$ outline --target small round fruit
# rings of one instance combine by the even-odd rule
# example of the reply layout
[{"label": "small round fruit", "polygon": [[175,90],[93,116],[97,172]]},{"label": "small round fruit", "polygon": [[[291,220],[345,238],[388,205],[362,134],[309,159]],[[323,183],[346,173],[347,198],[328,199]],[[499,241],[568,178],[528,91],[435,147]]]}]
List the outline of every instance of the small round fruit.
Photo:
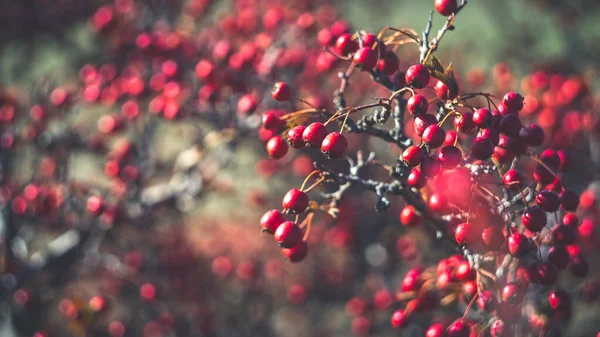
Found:
[{"label": "small round fruit", "polygon": [[438,153],[438,158],[443,168],[447,170],[451,170],[457,167],[462,159],[462,152],[456,147],[452,145],[448,145],[440,149]]},{"label": "small round fruit", "polygon": [[268,211],[261,217],[260,222],[262,229],[262,231],[270,234],[274,234],[277,229],[285,220],[283,216],[279,210],[274,209]]},{"label": "small round fruit", "polygon": [[494,146],[491,140],[487,138],[482,137],[478,137],[473,140],[471,147],[471,156],[476,159],[481,160],[485,160],[489,159],[492,155],[494,150]]},{"label": "small round fruit", "polygon": [[415,168],[413,168],[407,179],[407,183],[410,187],[418,189],[424,188],[427,183],[427,179],[425,175],[419,169]]},{"label": "small round fruit", "polygon": [[437,97],[444,101],[448,100],[452,100],[456,98],[458,94],[455,88],[450,89],[446,84],[441,81],[438,81],[434,88],[436,93]]},{"label": "small round fruit", "polygon": [[409,320],[410,316],[406,314],[404,310],[400,309],[397,309],[393,314],[391,318],[391,323],[394,328],[401,328],[405,327],[409,324]]},{"label": "small round fruit", "polygon": [[414,116],[420,115],[426,113],[428,109],[429,105],[427,100],[425,96],[418,94],[417,94],[408,99],[406,106],[409,112]]},{"label": "small round fruit", "polygon": [[369,47],[364,47],[355,52],[353,59],[355,63],[362,69],[367,71],[372,70],[377,66],[378,60],[377,52]]},{"label": "small round fruit", "polygon": [[560,206],[567,211],[575,212],[579,204],[579,198],[576,193],[570,190],[564,190],[560,193],[559,197],[560,201]]},{"label": "small round fruit", "polygon": [[518,93],[514,92],[509,92],[502,98],[502,103],[511,110],[514,111],[519,111],[523,109],[523,106],[524,100],[523,96]]},{"label": "small round fruit", "polygon": [[290,98],[291,94],[291,88],[284,82],[277,82],[273,87],[271,92],[273,99],[274,99],[278,101],[286,101]]},{"label": "small round fruit", "polygon": [[297,213],[298,214],[304,212],[308,206],[309,202],[309,197],[306,193],[301,191],[295,188],[288,191],[284,197],[282,203],[283,208],[289,210],[293,213]]},{"label": "small round fruit", "polygon": [[286,221],[279,226],[275,232],[274,237],[280,247],[285,248],[292,248],[296,246],[302,239],[303,234],[299,226],[295,223],[290,221]]},{"label": "small round fruit", "polygon": [[543,144],[545,138],[545,134],[543,130],[539,125],[535,124],[530,124],[522,129],[520,132],[520,136],[522,137],[526,145],[531,147],[535,147],[539,146]]},{"label": "small round fruit", "polygon": [[448,337],[447,332],[443,325],[442,325],[438,323],[432,325],[427,329],[425,333],[425,337]]},{"label": "small round fruit", "polygon": [[402,156],[403,161],[410,167],[414,167],[419,165],[425,157],[425,153],[423,151],[419,146],[413,145],[408,147],[403,151]]},{"label": "small round fruit", "polygon": [[440,161],[435,157],[431,157],[427,156],[429,157],[425,157],[421,163],[420,167],[423,174],[428,178],[432,178],[436,176],[440,173],[442,168],[441,167]]},{"label": "small round fruit", "polygon": [[549,294],[548,299],[550,305],[553,310],[557,311],[570,310],[572,303],[570,295],[566,291],[558,289],[553,291]]},{"label": "small round fruit", "polygon": [[338,51],[341,55],[346,56],[350,54],[355,52],[358,48],[359,46],[357,42],[353,40],[352,39],[352,35],[348,33],[345,33],[340,35],[336,41],[336,47]]},{"label": "small round fruit", "polygon": [[284,139],[280,136],[275,136],[270,138],[266,145],[266,149],[269,155],[274,159],[281,159],[287,154],[288,150],[288,145]]},{"label": "small round fruit", "polygon": [[512,233],[508,238],[507,242],[508,250],[511,255],[515,257],[521,257],[528,250],[529,246],[529,242],[527,238],[523,234],[519,233]]},{"label": "small round fruit", "polygon": [[347,140],[345,136],[337,132],[332,132],[326,136],[323,140],[321,144],[321,149],[322,153],[327,157],[325,158],[332,159],[339,158],[343,156],[348,146]]},{"label": "small round fruit", "polygon": [[448,337],[469,337],[471,333],[471,329],[469,325],[461,320],[457,320],[450,325],[447,330],[448,334]]},{"label": "small round fruit", "polygon": [[291,248],[282,248],[282,252],[283,254],[290,262],[295,263],[302,261],[307,255],[308,251],[308,246],[306,241],[302,240],[301,239],[296,245]]},{"label": "small round fruit", "polygon": [[262,115],[262,124],[265,129],[270,130],[277,132],[278,131],[282,128],[285,123],[281,120],[280,120],[278,115],[277,112],[272,111],[268,111]]},{"label": "small round fruit", "polygon": [[395,53],[394,53],[390,51],[386,51],[380,59],[378,63],[378,67],[380,71],[387,75],[392,75],[399,70],[399,62],[398,58]]},{"label": "small round fruit", "polygon": [[468,242],[471,235],[472,228],[473,226],[469,223],[461,223],[456,227],[455,232],[455,239],[458,244],[462,246],[466,245]]},{"label": "small round fruit", "polygon": [[481,108],[476,110],[473,114],[473,121],[478,127],[482,128],[486,128],[490,127],[493,118],[492,114],[490,110],[486,108]]},{"label": "small round fruit", "polygon": [[420,225],[422,221],[422,218],[418,213],[414,206],[410,205],[406,205],[402,210],[400,214],[400,222],[404,225],[408,227],[414,227]]},{"label": "small round fruit", "polygon": [[457,0],[435,0],[434,2],[434,6],[437,12],[442,15],[445,16],[449,16],[456,12],[458,8],[458,5]]},{"label": "small round fruit", "polygon": [[525,297],[525,293],[522,288],[518,285],[514,283],[508,283],[502,290],[502,300],[507,303],[511,305],[517,305],[521,303]]},{"label": "small round fruit", "polygon": [[523,224],[529,231],[534,232],[538,232],[542,230],[546,225],[547,217],[545,212],[540,207],[536,206],[532,206],[524,211],[521,218]]},{"label": "small round fruit", "polygon": [[423,133],[422,137],[422,141],[430,147],[432,148],[436,148],[442,145],[445,139],[446,134],[445,130],[436,124],[432,124],[427,127]]},{"label": "small round fruit", "polygon": [[307,147],[312,147],[319,148],[325,138],[328,134],[328,131],[324,124],[318,122],[314,122],[305,128],[302,137]]},{"label": "small round fruit", "polygon": [[559,196],[555,193],[551,191],[547,190],[541,190],[536,196],[536,201],[537,205],[545,211],[551,213],[557,211],[560,206]]},{"label": "small round fruit", "polygon": [[305,126],[301,125],[294,127],[288,131],[287,137],[289,145],[293,148],[296,149],[300,149],[304,147],[306,143],[303,139],[303,134],[306,128]]},{"label": "small round fruit", "polygon": [[414,129],[418,136],[422,136],[426,128],[431,125],[435,124],[438,122],[436,117],[434,115],[425,113],[415,117],[414,122]]},{"label": "small round fruit", "polygon": [[420,64],[416,64],[407,69],[405,76],[405,80],[408,85],[414,88],[419,89],[424,88],[429,83],[430,77],[430,73],[428,69],[424,65]]}]

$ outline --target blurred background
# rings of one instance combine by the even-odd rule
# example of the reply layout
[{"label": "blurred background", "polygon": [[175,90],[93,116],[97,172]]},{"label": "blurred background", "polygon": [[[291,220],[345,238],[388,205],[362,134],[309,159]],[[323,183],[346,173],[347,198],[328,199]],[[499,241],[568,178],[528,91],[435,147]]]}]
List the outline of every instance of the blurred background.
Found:
[{"label": "blurred background", "polygon": [[[271,238],[260,232],[259,219],[266,210],[279,207],[284,192],[299,185],[312,168],[311,154],[297,151],[278,162],[268,159],[263,145],[269,135],[260,128],[260,114],[269,109],[292,111],[301,107],[273,102],[269,94],[272,83],[283,79],[292,84],[296,94],[312,103],[329,109],[344,66],[323,58],[317,35],[323,29],[345,25],[347,31],[379,32],[385,26],[410,27],[421,33],[433,6],[432,1],[333,1],[85,0],[4,0],[0,16],[0,66],[2,150],[2,263],[0,321],[1,337],[111,336],[167,337],[172,336],[423,336],[423,328],[415,325],[400,333],[389,328],[389,317],[396,304],[394,298],[406,270],[417,265],[435,265],[443,255],[422,231],[402,228],[398,223],[399,198],[387,213],[374,212],[375,197],[356,189],[341,202],[339,220],[319,215],[312,230],[307,259],[295,265],[285,260]],[[437,54],[444,64],[452,63],[463,91],[487,91],[500,95],[511,89],[523,92],[530,107],[526,118],[545,127],[547,147],[569,151],[574,164],[564,178],[582,197],[578,214],[585,232],[591,270],[589,280],[561,279],[577,294],[575,315],[565,326],[566,336],[595,336],[598,331],[598,264],[597,181],[600,165],[598,60],[600,28],[598,1],[522,0],[500,1],[472,1],[457,18],[454,31],[447,33]],[[402,151],[358,137],[350,138],[351,149],[382,151],[381,162],[393,163]],[[366,77],[356,81],[348,100],[355,104],[383,94]],[[402,70],[415,61],[416,51],[409,45],[398,50]],[[446,19],[434,14],[434,32]],[[442,315],[451,319],[457,313],[447,308]],[[369,169],[364,172],[385,179],[381,172]],[[432,319],[426,315],[417,321],[423,326]]]}]

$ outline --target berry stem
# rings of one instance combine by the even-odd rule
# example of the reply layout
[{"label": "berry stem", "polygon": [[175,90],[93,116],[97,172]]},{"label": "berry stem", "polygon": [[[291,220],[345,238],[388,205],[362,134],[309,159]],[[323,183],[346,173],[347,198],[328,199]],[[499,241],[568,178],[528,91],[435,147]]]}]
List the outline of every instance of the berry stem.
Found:
[{"label": "berry stem", "polygon": [[316,169],[318,170],[313,170],[305,179],[303,182],[303,183],[300,188],[301,191],[304,191],[304,188],[307,183],[311,177],[317,174],[321,173],[321,170]]},{"label": "berry stem", "polygon": [[480,292],[479,293],[479,289],[476,294],[473,297],[469,303],[463,315],[463,319],[466,318],[467,315],[469,311],[479,296]]}]

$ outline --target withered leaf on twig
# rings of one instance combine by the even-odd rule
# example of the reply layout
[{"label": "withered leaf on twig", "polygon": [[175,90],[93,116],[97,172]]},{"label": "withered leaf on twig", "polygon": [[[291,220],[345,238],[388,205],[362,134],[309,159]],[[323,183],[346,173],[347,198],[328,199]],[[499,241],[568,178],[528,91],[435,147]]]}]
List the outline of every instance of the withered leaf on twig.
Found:
[{"label": "withered leaf on twig", "polygon": [[454,76],[453,67],[450,63],[445,69],[437,57],[433,55],[431,55],[424,64],[430,71],[431,75],[445,84],[450,92],[458,92],[458,86],[456,80]]}]

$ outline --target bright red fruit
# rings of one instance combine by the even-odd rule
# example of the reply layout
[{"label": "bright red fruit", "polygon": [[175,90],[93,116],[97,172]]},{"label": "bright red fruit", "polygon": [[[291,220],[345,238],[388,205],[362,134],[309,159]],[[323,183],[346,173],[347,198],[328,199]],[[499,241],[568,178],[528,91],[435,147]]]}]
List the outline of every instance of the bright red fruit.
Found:
[{"label": "bright red fruit", "polygon": [[305,211],[308,206],[309,202],[309,198],[306,193],[294,188],[287,192],[283,199],[282,204],[283,208],[289,210],[293,213],[301,213]]},{"label": "bright red fruit", "polygon": [[406,314],[404,310],[400,309],[397,309],[393,314],[391,318],[391,323],[394,328],[401,328],[405,327],[409,324],[409,320],[410,316]]},{"label": "bright red fruit", "polygon": [[291,94],[291,88],[284,82],[277,82],[273,87],[271,93],[273,98],[278,101],[286,101],[290,98]]},{"label": "bright red fruit", "polygon": [[305,142],[303,138],[303,134],[306,128],[306,127],[301,125],[293,128],[289,130],[287,136],[288,142],[290,146],[296,149],[299,149],[304,147],[306,143]]},{"label": "bright red fruit", "polygon": [[405,75],[405,80],[408,85],[414,88],[419,89],[424,88],[429,83],[430,77],[430,73],[428,69],[424,65],[420,64],[416,64],[408,68]]},{"label": "bright red fruit", "polygon": [[422,220],[421,216],[418,213],[414,206],[410,205],[406,205],[402,210],[400,214],[400,222],[404,225],[408,227],[412,227],[417,226],[421,224]]},{"label": "bright red fruit", "polygon": [[425,154],[422,149],[418,146],[414,145],[408,147],[403,151],[402,156],[403,161],[410,167],[414,167],[419,165],[421,163],[425,156]]},{"label": "bright red fruit", "polygon": [[438,153],[438,159],[444,169],[449,170],[456,168],[462,159],[462,152],[456,147],[452,145],[448,145],[440,149]]},{"label": "bright red fruit", "polygon": [[442,145],[445,139],[446,134],[444,129],[436,124],[432,124],[427,127],[424,131],[422,137],[422,141],[426,144],[432,148],[436,148]]},{"label": "bright red fruit", "polygon": [[434,2],[434,6],[437,12],[442,15],[445,16],[449,16],[456,12],[458,5],[457,0],[435,0]]},{"label": "bright red fruit", "polygon": [[261,217],[260,222],[262,229],[262,231],[270,234],[274,234],[276,230],[285,220],[283,216],[279,210],[275,209],[268,211]]},{"label": "bright red fruit", "polygon": [[529,247],[529,243],[527,238],[523,234],[519,233],[514,233],[509,236],[507,241],[508,249],[510,254],[516,257],[520,257],[527,251]]},{"label": "bright red fruit", "polygon": [[449,89],[447,85],[441,81],[438,81],[434,87],[436,94],[437,97],[443,100],[451,100],[455,99],[458,95],[458,93],[456,89],[455,88]]},{"label": "bright red fruit", "polygon": [[289,261],[294,263],[302,261],[307,255],[308,251],[308,246],[306,242],[307,241],[301,240],[296,245],[291,248],[282,248],[282,252],[283,254]]},{"label": "bright red fruit", "polygon": [[326,129],[325,125],[319,122],[315,122],[306,127],[303,133],[302,137],[307,147],[312,147],[319,148],[325,138],[328,134],[327,127]]},{"label": "bright red fruit", "polygon": [[358,48],[359,47],[357,42],[353,40],[352,39],[352,35],[348,33],[345,33],[340,35],[336,41],[336,47],[338,51],[341,55],[346,56],[349,54],[354,53]]},{"label": "bright red fruit", "polygon": [[546,225],[547,218],[546,214],[540,207],[536,206],[532,206],[524,211],[521,217],[522,222],[525,227],[529,230],[533,232],[538,232],[542,230]]},{"label": "bright red fruit", "polygon": [[355,63],[362,69],[367,71],[372,70],[377,66],[378,60],[377,52],[369,47],[364,47],[355,52],[353,59]]},{"label": "bright red fruit", "polygon": [[323,140],[321,144],[321,150],[324,155],[329,159],[339,158],[343,156],[348,146],[347,140],[345,136],[337,132],[332,132],[326,136]]},{"label": "bright red fruit", "polygon": [[423,114],[427,112],[429,105],[427,100],[425,96],[418,94],[416,94],[408,99],[406,107],[409,112],[414,116]]},{"label": "bright red fruit", "polygon": [[302,231],[299,226],[295,223],[290,221],[286,221],[281,224],[274,233],[274,237],[280,247],[285,248],[292,248],[296,246],[302,239]]},{"label": "bright red fruit", "polygon": [[266,145],[267,153],[274,159],[278,159],[282,158],[287,154],[288,150],[288,145],[284,139],[280,136],[275,136],[270,138]]},{"label": "bright red fruit", "polygon": [[471,333],[471,329],[469,325],[465,322],[461,320],[457,320],[450,325],[447,330],[448,334],[448,337],[469,337]]}]

